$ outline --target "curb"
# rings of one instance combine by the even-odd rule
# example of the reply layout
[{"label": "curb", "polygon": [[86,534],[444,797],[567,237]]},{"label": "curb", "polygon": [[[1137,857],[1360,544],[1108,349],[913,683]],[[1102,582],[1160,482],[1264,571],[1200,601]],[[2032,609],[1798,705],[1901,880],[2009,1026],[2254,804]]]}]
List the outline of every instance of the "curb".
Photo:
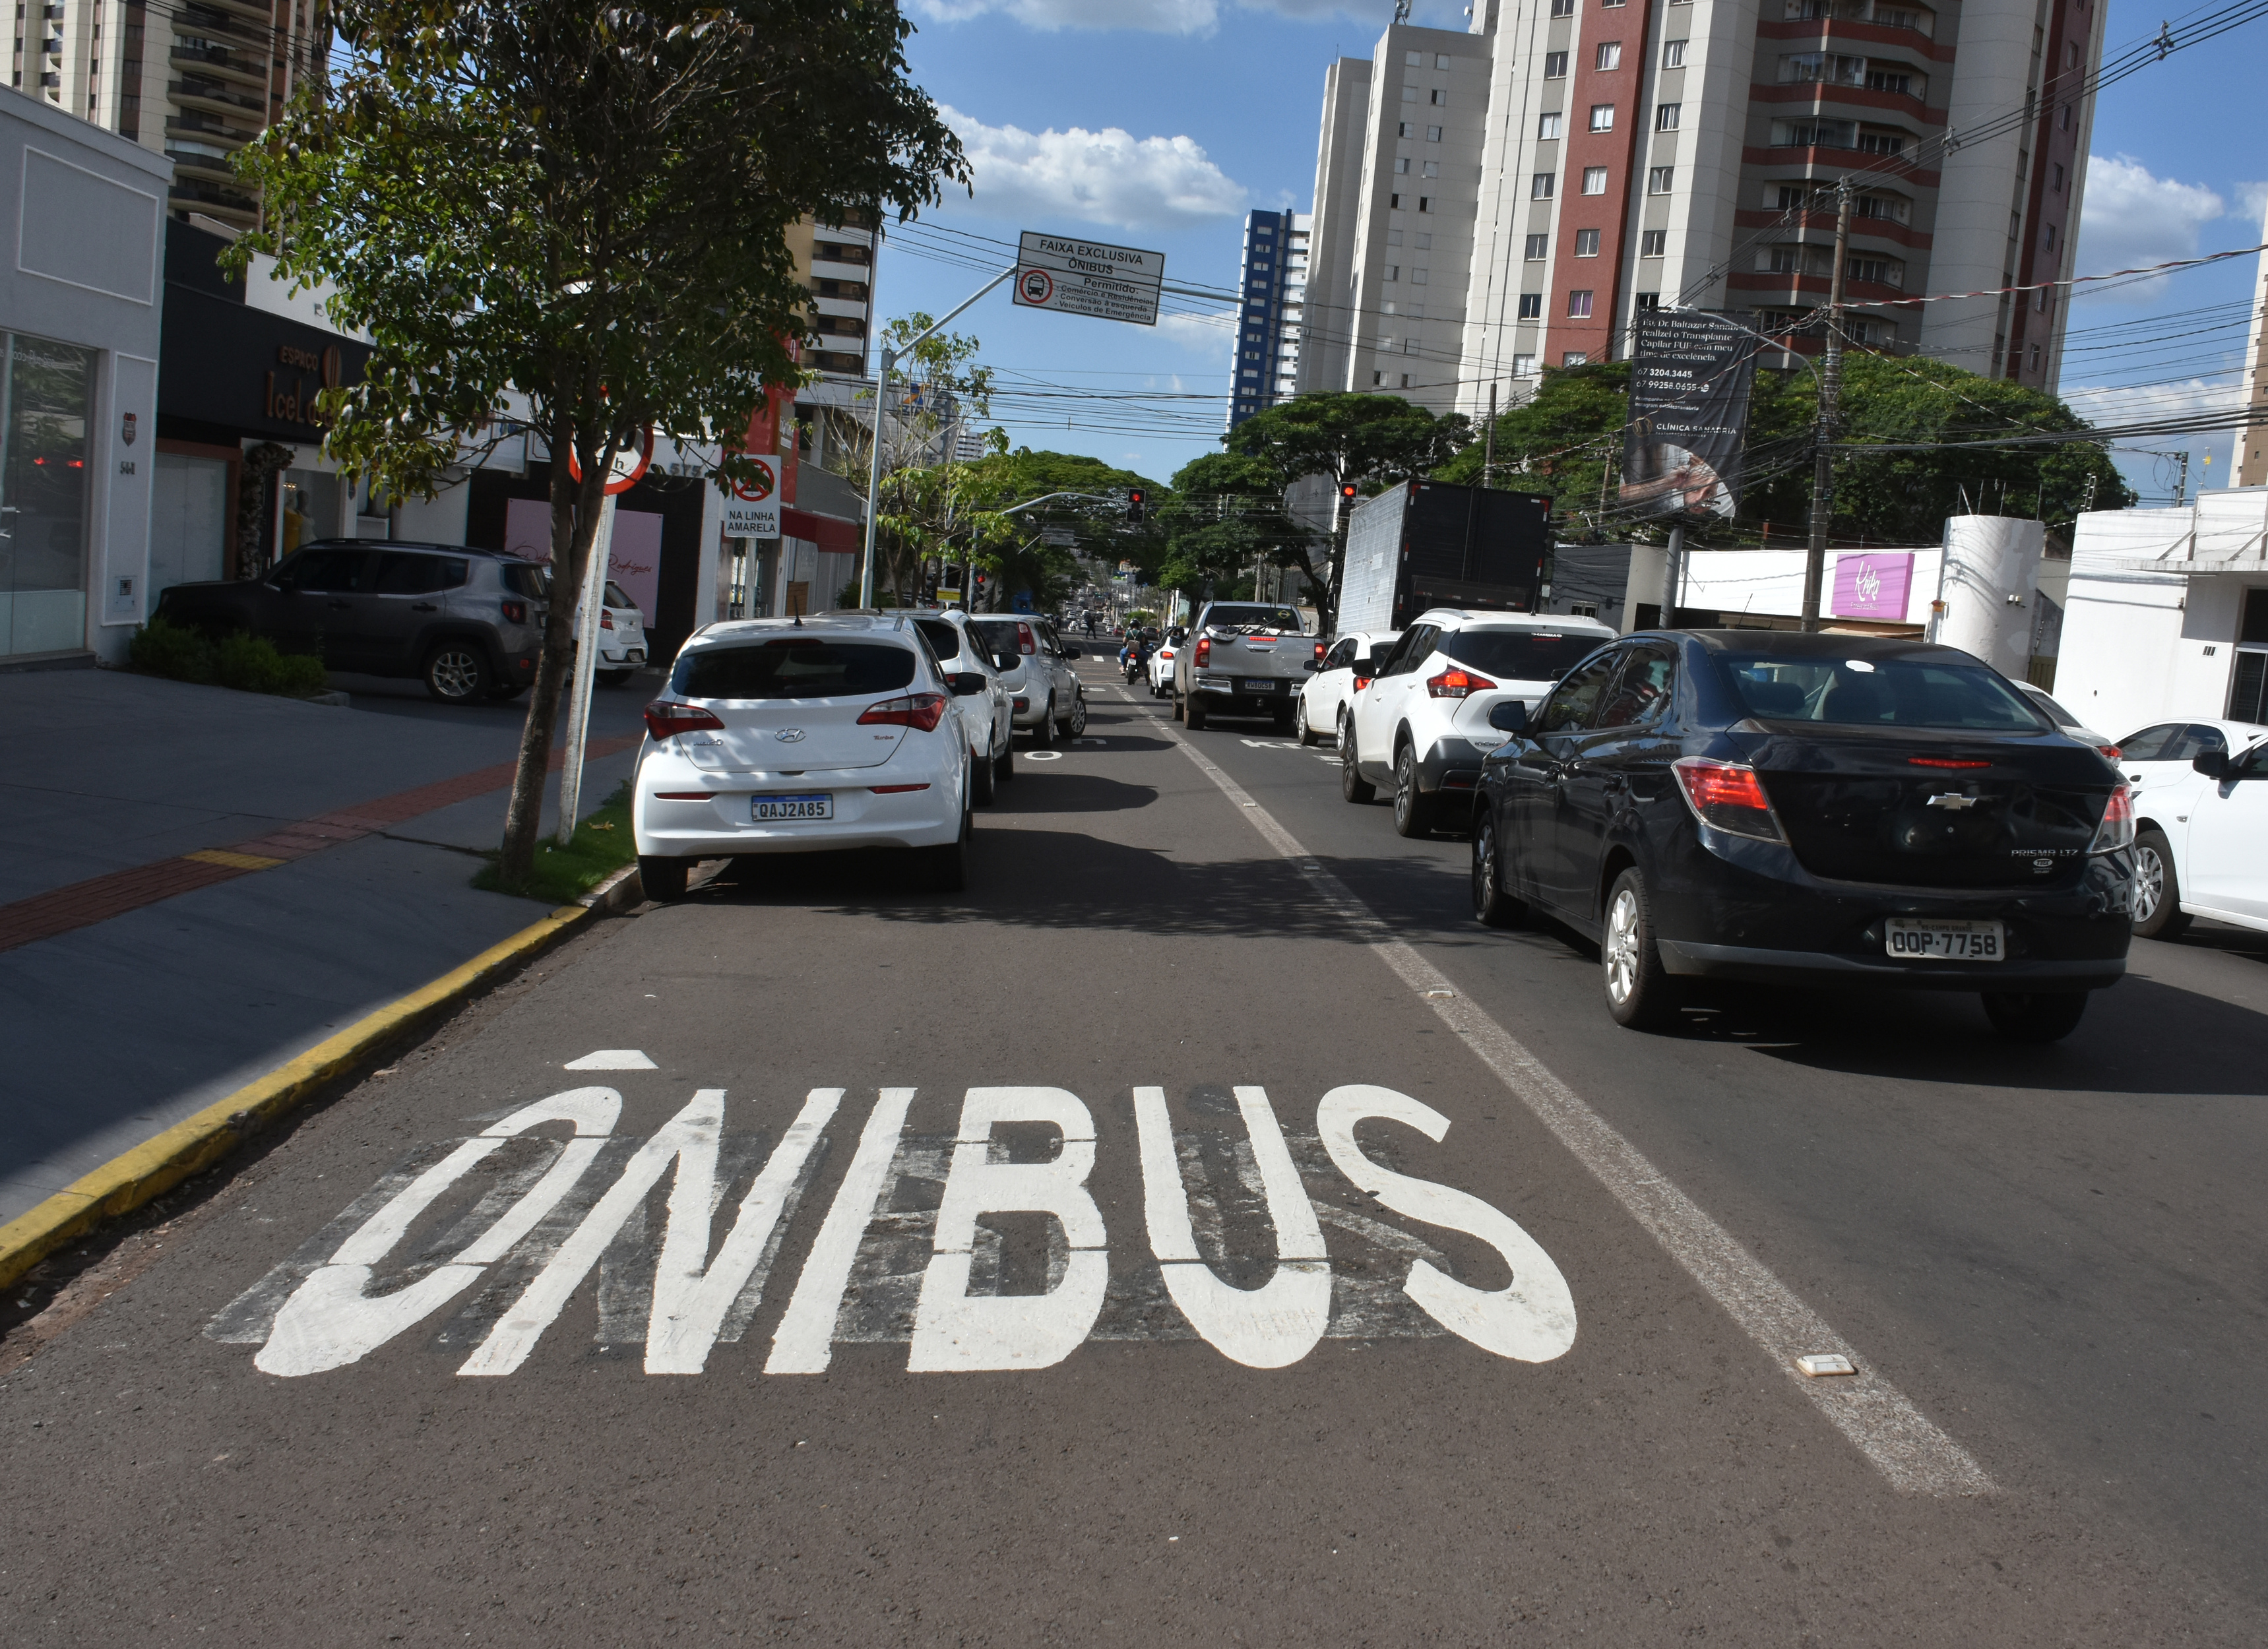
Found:
[{"label": "curb", "polygon": [[605,913],[631,908],[643,897],[633,865],[571,905],[563,906],[461,966],[395,1001],[83,1177],[0,1228],[0,1288],[6,1287],[63,1244],[139,1206],[222,1159],[277,1118],[371,1058],[382,1047],[438,1019]]}]

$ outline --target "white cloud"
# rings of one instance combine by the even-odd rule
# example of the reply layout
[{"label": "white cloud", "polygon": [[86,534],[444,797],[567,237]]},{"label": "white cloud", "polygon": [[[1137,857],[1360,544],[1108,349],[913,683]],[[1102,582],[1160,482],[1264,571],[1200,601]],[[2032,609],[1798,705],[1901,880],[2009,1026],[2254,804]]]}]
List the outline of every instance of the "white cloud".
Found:
[{"label": "white cloud", "polygon": [[943,23],[961,22],[989,12],[1003,12],[1035,29],[1052,33],[1066,28],[1108,29],[1120,28],[1182,34],[1208,34],[1216,27],[1218,11],[1216,0],[915,0],[915,9],[928,20]]},{"label": "white cloud", "polygon": [[2191,256],[2198,251],[2202,228],[2225,214],[2228,204],[2212,188],[2155,177],[2141,164],[2124,155],[2111,158],[2090,157],[2079,241],[2080,275],[2091,275]]},{"label": "white cloud", "polygon": [[1185,136],[1136,138],[1122,129],[1048,130],[1036,135],[1013,126],[992,127],[946,106],[940,112],[962,141],[973,171],[974,206],[989,215],[1042,227],[1069,220],[1134,228],[1172,228],[1243,211],[1248,192],[1221,172],[1196,142]]},{"label": "white cloud", "polygon": [[[1204,354],[1225,352],[1232,346],[1235,317],[1226,313],[1219,317],[1179,313],[1160,314],[1156,331],[1178,344]],[[1177,378],[1174,387],[1181,388]]]},{"label": "white cloud", "polygon": [[[2129,424],[2228,410],[2238,405],[2241,392],[2233,374],[2130,386],[2088,386],[2061,389],[2061,396],[2080,417],[2097,426]],[[2232,432],[2162,436],[2146,443],[2150,448],[2166,452],[2189,451],[2193,456],[2188,482],[2192,497],[2201,488],[2231,486]],[[2129,448],[2113,448],[2112,459],[2146,504],[2168,503],[2174,473],[2151,453]]]},{"label": "white cloud", "polygon": [[2268,217],[2268,181],[2241,182],[2237,185],[2238,208],[2249,225],[2260,226]]}]

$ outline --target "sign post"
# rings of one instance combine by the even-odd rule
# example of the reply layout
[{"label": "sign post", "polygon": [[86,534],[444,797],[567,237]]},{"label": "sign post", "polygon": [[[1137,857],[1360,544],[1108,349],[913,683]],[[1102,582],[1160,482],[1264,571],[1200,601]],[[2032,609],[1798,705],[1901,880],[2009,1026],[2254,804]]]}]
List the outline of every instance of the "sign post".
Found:
[{"label": "sign post", "polygon": [[[588,718],[594,682],[606,585],[611,568],[611,544],[618,497],[642,479],[652,460],[654,437],[649,427],[637,451],[617,453],[609,479],[604,484],[600,514],[582,586],[576,629],[577,641],[563,760],[556,844],[563,849],[571,843],[578,822]],[[579,465],[571,449],[568,458],[570,475],[579,481]],[[561,594],[555,568],[554,600]]]}]

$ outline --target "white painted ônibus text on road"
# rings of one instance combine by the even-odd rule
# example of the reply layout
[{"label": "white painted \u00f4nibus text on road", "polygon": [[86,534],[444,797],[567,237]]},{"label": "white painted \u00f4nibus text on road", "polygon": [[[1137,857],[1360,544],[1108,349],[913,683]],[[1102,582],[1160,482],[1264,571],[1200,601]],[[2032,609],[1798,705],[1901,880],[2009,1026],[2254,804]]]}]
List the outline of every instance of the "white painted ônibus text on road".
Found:
[{"label": "white painted \u00f4nibus text on road", "polygon": [[[1260,1369],[1295,1365],[1323,1339],[1454,1336],[1500,1357],[1538,1363],[1563,1355],[1576,1337],[1575,1306],[1556,1263],[1512,1218],[1471,1194],[1400,1171],[1389,1129],[1358,1145],[1361,1123],[1393,1123],[1440,1141],[1450,1122],[1420,1101],[1384,1087],[1349,1084],[1322,1096],[1311,1133],[1286,1133],[1263,1087],[1193,1091],[1186,1103],[1220,1125],[1176,1131],[1162,1086],[1132,1090],[1144,1230],[1111,1234],[1090,1185],[1099,1140],[1086,1101],[1061,1087],[998,1086],[968,1088],[950,1137],[907,1131],[913,1088],[881,1090],[805,1256],[763,1366],[776,1375],[825,1371],[838,1343],[903,1343],[911,1372],[1042,1369],[1089,1341],[1204,1339],[1232,1361]],[[261,1372],[298,1378],[342,1368],[416,1330],[438,1348],[466,1347],[460,1376],[506,1377],[521,1368],[596,1276],[597,1343],[606,1352],[642,1344],[647,1373],[697,1374],[752,1324],[797,1210],[824,1159],[844,1089],[812,1089],[775,1138],[726,1130],[726,1091],[703,1088],[647,1138],[619,1136],[620,1093],[599,1086],[571,1089],[501,1117],[475,1137],[418,1149],[207,1325],[212,1339],[253,1345]],[[1511,1281],[1491,1289],[1464,1282],[1425,1229],[1453,1233]]]}]

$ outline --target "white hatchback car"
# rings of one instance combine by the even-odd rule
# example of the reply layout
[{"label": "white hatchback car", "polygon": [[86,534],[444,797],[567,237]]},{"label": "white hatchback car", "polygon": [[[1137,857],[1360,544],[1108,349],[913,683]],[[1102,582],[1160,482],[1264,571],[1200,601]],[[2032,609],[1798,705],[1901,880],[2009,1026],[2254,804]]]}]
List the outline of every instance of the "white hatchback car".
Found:
[{"label": "white hatchback car", "polygon": [[593,674],[603,685],[618,686],[628,683],[635,671],[648,662],[648,645],[643,613],[619,585],[609,578],[604,587],[605,600],[600,614],[600,656]]},{"label": "white hatchback car", "polygon": [[1516,698],[1532,710],[1567,670],[1617,637],[1614,629],[1593,619],[1436,608],[1423,614],[1405,630],[1375,677],[1353,700],[1341,750],[1343,796],[1351,802],[1369,802],[1380,784],[1393,787],[1395,829],[1404,836],[1425,836],[1447,807],[1452,824],[1462,827],[1469,817],[1484,757],[1506,740],[1489,722],[1497,703]]},{"label": "white hatchback car", "polygon": [[[2140,938],[2173,939],[2196,915],[2268,931],[2268,725],[2224,720],[2161,723],[2122,739],[2117,767],[2132,791],[2136,822],[2134,930]],[[2199,770],[2199,759],[2215,771]]]},{"label": "white hatchback car", "polygon": [[1146,666],[1149,692],[1153,700],[1165,698],[1170,696],[1174,661],[1182,637],[1187,633],[1177,627],[1167,631],[1153,649]]},{"label": "white hatchback car", "polygon": [[666,696],[646,706],[647,739],[638,754],[632,806],[634,837],[644,893],[656,901],[682,896],[692,863],[707,858],[867,848],[909,850],[923,881],[934,890],[958,890],[972,813],[971,740],[961,706],[984,689],[976,673],[947,676],[909,619],[844,615],[718,623],[696,633],[676,657]]},{"label": "white hatchback car", "polygon": [[1368,685],[1372,655],[1389,651],[1401,631],[1346,631],[1337,637],[1300,692],[1294,731],[1302,745],[1342,741],[1344,736],[1344,721],[1354,695]]}]

